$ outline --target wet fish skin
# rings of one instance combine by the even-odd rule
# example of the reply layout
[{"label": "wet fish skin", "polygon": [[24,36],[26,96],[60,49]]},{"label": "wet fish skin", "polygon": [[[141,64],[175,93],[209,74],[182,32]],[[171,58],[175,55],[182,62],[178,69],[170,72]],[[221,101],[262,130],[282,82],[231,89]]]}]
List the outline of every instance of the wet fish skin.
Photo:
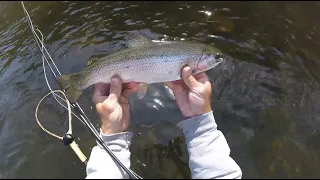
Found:
[{"label": "wet fish skin", "polygon": [[[76,102],[81,95],[83,90],[92,85],[101,82],[106,83],[110,83],[111,77],[117,75],[121,78],[124,83],[131,82],[140,82],[147,84],[178,80],[180,79],[180,74],[181,70],[185,65],[189,65],[195,74],[211,69],[218,65],[223,59],[219,56],[222,54],[221,51],[212,46],[198,42],[178,41],[152,42],[154,41],[141,35],[137,35],[128,41],[128,48],[103,57],[94,59],[94,63],[80,72],[57,77],[58,82],[62,88],[66,90],[66,95],[70,102]],[[142,98],[146,92],[147,87],[140,86],[139,89]]]}]

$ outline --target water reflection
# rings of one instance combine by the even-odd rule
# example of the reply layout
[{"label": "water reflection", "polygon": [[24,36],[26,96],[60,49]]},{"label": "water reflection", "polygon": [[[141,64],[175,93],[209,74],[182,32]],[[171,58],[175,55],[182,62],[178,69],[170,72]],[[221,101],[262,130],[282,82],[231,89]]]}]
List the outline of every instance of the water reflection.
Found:
[{"label": "water reflection", "polygon": [[146,96],[140,100],[135,96],[130,99],[131,105],[131,112],[133,116],[133,120],[137,123],[142,126],[149,127],[153,127],[158,124],[164,122],[168,122],[174,124],[183,119],[183,117],[175,101],[172,90],[162,84],[150,84]]},{"label": "water reflection", "polygon": [[[216,46],[227,54],[227,59],[215,69],[208,72],[213,86],[212,105],[218,125],[225,134],[231,148],[232,156],[239,164],[243,170],[244,178],[314,178],[319,177],[319,123],[319,56],[319,31],[320,27],[319,14],[320,2],[253,2],[247,3],[225,2],[120,2],[113,1],[89,2],[52,2],[26,2],[25,4],[33,21],[44,34],[46,47],[63,74],[67,74],[78,71],[85,67],[90,57],[107,54],[124,48],[124,37],[129,31],[140,30],[150,38],[158,40],[165,36],[173,38],[195,39]],[[85,178],[84,165],[79,162],[74,153],[46,134],[37,126],[34,117],[34,110],[40,98],[48,92],[40,65],[41,57],[31,33],[19,2],[0,2],[0,11],[0,110],[0,178],[62,178]],[[181,133],[173,124],[183,119],[170,92],[161,84],[151,85],[145,101],[140,100],[133,96],[130,100],[133,119],[131,130],[137,133],[132,142],[132,167],[145,178],[186,178],[190,177],[185,146]],[[81,139],[79,144],[88,156],[95,141],[80,122],[75,121],[75,135]],[[99,125],[98,118],[91,100],[92,88],[88,88],[79,102],[95,125]],[[52,119],[62,119],[48,110],[42,112]],[[58,88],[53,78],[49,76],[49,83]],[[59,109],[56,103],[52,102],[51,107]]]}]

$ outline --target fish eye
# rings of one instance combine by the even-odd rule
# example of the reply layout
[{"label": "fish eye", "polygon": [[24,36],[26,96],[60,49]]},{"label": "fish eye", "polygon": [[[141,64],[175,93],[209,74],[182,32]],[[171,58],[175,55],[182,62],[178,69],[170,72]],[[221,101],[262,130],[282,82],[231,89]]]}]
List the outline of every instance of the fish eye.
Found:
[{"label": "fish eye", "polygon": [[223,56],[219,53],[218,52],[215,56],[215,59],[223,58]]}]

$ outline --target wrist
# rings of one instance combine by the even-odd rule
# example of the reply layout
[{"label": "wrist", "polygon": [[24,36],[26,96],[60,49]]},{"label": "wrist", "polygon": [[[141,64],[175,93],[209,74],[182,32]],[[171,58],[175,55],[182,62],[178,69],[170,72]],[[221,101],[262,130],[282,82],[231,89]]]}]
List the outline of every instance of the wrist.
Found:
[{"label": "wrist", "polygon": [[212,109],[210,105],[209,105],[207,106],[206,106],[201,114],[198,115],[206,114],[212,111]]},{"label": "wrist", "polygon": [[111,129],[106,127],[102,125],[101,128],[101,130],[104,135],[109,135],[117,133],[111,130]]},{"label": "wrist", "polygon": [[211,129],[212,130],[216,129],[216,125],[212,111],[209,112],[204,114],[194,116],[182,121],[178,123],[177,124],[178,127],[183,130],[185,135],[189,137],[191,137],[199,128],[201,129],[204,124],[208,124],[208,123],[213,125]]},{"label": "wrist", "polygon": [[199,116],[205,114],[206,114],[212,111],[212,109],[210,105],[211,104],[206,104],[208,105],[205,105],[198,109],[199,110],[194,111],[193,115],[190,117]]},{"label": "wrist", "polygon": [[101,123],[102,123],[100,128],[103,134],[108,135],[114,134],[122,132],[123,131],[119,128],[115,127],[113,127],[111,123],[107,121],[103,121],[102,119]]}]

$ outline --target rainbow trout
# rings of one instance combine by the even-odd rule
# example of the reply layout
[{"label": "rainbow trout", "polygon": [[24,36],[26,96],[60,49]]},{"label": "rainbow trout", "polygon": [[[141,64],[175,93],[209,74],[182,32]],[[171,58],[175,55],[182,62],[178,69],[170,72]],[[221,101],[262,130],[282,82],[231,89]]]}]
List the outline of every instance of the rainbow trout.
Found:
[{"label": "rainbow trout", "polygon": [[145,36],[138,34],[130,34],[127,43],[128,48],[108,55],[104,57],[92,59],[93,63],[80,72],[67,75],[62,75],[57,77],[57,80],[61,87],[66,90],[66,95],[70,102],[74,102],[78,100],[81,95],[83,90],[92,85],[101,82],[106,83],[110,83],[112,75],[117,75],[122,79],[123,83],[132,82],[139,82],[137,95],[139,99],[143,98],[146,93],[148,88],[148,84],[179,80],[180,78],[181,69],[186,65],[190,66],[194,74],[212,69],[223,61],[221,54],[221,51],[214,47],[206,44],[190,41],[171,41],[155,42]]}]

